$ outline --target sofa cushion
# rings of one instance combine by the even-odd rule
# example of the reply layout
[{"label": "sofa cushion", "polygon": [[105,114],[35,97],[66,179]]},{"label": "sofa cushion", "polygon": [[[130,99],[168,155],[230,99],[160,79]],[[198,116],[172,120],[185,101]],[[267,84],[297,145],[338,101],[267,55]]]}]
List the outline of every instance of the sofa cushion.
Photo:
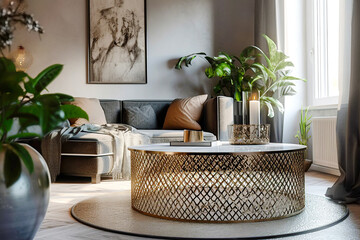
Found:
[{"label": "sofa cushion", "polygon": [[113,154],[113,138],[111,135],[92,133],[80,132],[62,144],[62,155],[69,155],[73,156],[80,155],[90,155],[94,156],[105,155],[109,155]]},{"label": "sofa cushion", "polygon": [[155,129],[161,129],[163,125],[167,110],[172,101],[172,100],[126,100],[122,101],[122,111],[123,117],[122,115],[123,123],[134,126],[132,122],[130,122],[126,121],[125,116],[126,110],[131,107],[139,107],[139,108],[146,105],[150,105],[153,109],[156,115],[157,122],[156,125]]},{"label": "sofa cushion", "polygon": [[162,129],[186,129],[201,130],[200,121],[203,108],[203,105],[207,98],[207,94],[181,99],[175,99],[170,105],[166,115],[164,124]]},{"label": "sofa cushion", "polygon": [[[139,130],[139,132],[149,137],[152,144],[153,143],[168,143],[172,141],[183,141],[183,135],[184,131],[182,130],[166,130],[162,129],[160,130]],[[212,141],[216,140],[216,136],[214,134],[207,132],[203,132],[204,136],[204,141]]]},{"label": "sofa cushion", "polygon": [[129,107],[125,109],[124,117],[124,121],[127,122],[131,123],[132,126],[138,129],[155,129],[157,126],[157,118],[153,108],[149,105],[143,105],[145,106],[137,107]]},{"label": "sofa cushion", "polygon": [[100,100],[101,107],[103,108],[107,123],[120,123],[122,122],[121,115],[121,101],[117,100]]},{"label": "sofa cushion", "polygon": [[89,98],[75,97],[73,102],[69,102],[66,104],[69,104],[77,106],[83,109],[88,114],[89,118],[89,120],[83,119],[84,118],[69,119],[70,122],[72,126],[81,126],[81,125],[89,123],[102,125],[107,123],[104,112],[102,108],[98,99],[94,98]]}]

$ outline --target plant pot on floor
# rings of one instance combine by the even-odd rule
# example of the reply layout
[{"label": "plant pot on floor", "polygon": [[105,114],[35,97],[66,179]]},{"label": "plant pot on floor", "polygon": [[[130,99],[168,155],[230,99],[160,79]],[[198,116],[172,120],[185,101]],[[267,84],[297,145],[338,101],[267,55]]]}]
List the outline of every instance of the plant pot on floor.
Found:
[{"label": "plant pot on floor", "polygon": [[305,159],[304,164],[304,171],[307,172],[312,164],[313,161],[309,159]]},{"label": "plant pot on floor", "polygon": [[42,156],[34,149],[28,145],[22,144],[29,153],[34,163],[34,170],[31,174],[21,160],[21,174],[19,178],[14,184],[7,188],[4,181],[4,158],[5,154],[3,150],[0,153],[0,234],[2,240],[11,239],[11,240],[24,239],[33,239],[43,220],[48,206],[50,194],[50,177],[48,168]]}]

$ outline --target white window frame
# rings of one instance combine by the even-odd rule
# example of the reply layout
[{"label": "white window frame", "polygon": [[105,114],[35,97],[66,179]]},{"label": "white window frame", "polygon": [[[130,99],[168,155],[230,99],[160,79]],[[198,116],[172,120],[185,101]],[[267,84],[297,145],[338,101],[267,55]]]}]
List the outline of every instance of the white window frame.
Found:
[{"label": "white window frame", "polygon": [[[320,96],[324,94],[324,91],[327,91],[328,82],[327,73],[327,43],[324,39],[324,36],[328,34],[323,30],[321,35],[321,39],[317,39],[317,36],[314,36],[314,33],[318,31],[317,28],[317,21],[323,21],[326,16],[324,13],[324,18],[316,17],[317,15],[314,14],[315,9],[314,4],[316,3],[323,4],[324,0],[306,0],[306,22],[307,44],[307,77],[308,81],[307,85],[308,103],[313,106],[337,105],[339,100],[339,96],[335,96],[318,98],[317,96]],[[323,67],[322,71],[317,71],[316,66],[318,65]],[[314,52],[320,50],[321,57],[318,57]],[[339,66],[339,78],[341,70]],[[325,89],[319,87],[321,86],[325,86]],[[326,44],[319,44],[319,40],[320,42]],[[340,19],[342,17],[340,11]]]}]

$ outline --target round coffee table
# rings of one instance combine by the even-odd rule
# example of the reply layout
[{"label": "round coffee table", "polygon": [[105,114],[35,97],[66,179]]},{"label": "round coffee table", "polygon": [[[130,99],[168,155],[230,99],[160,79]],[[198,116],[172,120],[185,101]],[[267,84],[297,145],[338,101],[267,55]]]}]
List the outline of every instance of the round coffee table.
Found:
[{"label": "round coffee table", "polygon": [[186,221],[217,222],[261,221],[270,220],[291,216],[301,212],[305,206],[304,177],[304,152],[306,147],[301,145],[272,143],[265,145],[230,145],[224,142],[221,146],[207,147],[171,147],[167,144],[158,144],[130,147],[131,155],[131,196],[132,208],[146,215],[168,219]]}]

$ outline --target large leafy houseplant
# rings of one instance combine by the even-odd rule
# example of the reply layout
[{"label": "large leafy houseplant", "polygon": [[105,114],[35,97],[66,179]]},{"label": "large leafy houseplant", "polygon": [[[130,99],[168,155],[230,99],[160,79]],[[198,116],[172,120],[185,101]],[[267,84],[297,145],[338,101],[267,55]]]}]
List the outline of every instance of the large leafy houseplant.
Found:
[{"label": "large leafy houseplant", "polygon": [[[42,93],[45,89],[58,75],[61,71],[63,66],[58,64],[50,66],[44,70],[34,78],[21,71],[16,71],[14,63],[9,59],[2,57],[0,61],[0,149],[5,151],[4,173],[5,183],[9,188],[19,177],[21,172],[21,166],[20,161],[22,161],[31,174],[33,170],[33,165],[31,157],[24,147],[15,141],[19,138],[40,137],[57,127],[68,118],[88,118],[87,114],[81,108],[71,105],[62,105],[62,103],[75,100],[71,96],[59,93]],[[41,130],[40,134],[26,130],[31,126],[40,126]],[[14,135],[9,135],[10,130],[13,128],[15,122],[18,122],[19,128]]]},{"label": "large leafy houseplant", "polygon": [[263,35],[267,42],[268,48],[268,55],[263,50],[256,46],[248,46],[242,51],[239,57],[230,55],[226,53],[222,52],[217,57],[211,57],[202,52],[192,54],[179,58],[175,68],[180,70],[183,64],[188,68],[194,59],[199,56],[205,59],[211,65],[205,71],[205,75],[209,78],[218,77],[219,81],[214,88],[215,94],[233,96],[236,101],[241,101],[241,95],[242,91],[249,91],[254,88],[260,90],[260,99],[262,106],[268,107],[268,117],[274,117],[274,107],[278,108],[280,112],[284,111],[283,105],[279,100],[281,97],[295,94],[294,85],[293,80],[306,80],[290,76],[291,68],[295,67],[284,53],[278,50],[276,45],[268,36]]},{"label": "large leafy houseplant", "polygon": [[[33,162],[27,150],[20,144],[16,140],[20,138],[27,138],[40,137],[57,127],[68,118],[88,118],[87,114],[81,108],[71,105],[63,105],[62,103],[75,100],[71,96],[59,93],[43,93],[46,88],[59,74],[64,66],[59,64],[55,64],[48,67],[40,73],[34,79],[22,71],[17,71],[13,62],[4,56],[4,50],[12,45],[13,32],[15,29],[14,25],[18,23],[26,25],[29,31],[34,31],[40,33],[44,33],[38,22],[33,19],[32,15],[23,12],[17,13],[18,7],[11,3],[8,7],[0,10],[0,51],[3,57],[0,57],[0,151],[5,152],[4,167],[4,180],[7,187],[9,187],[19,179],[21,172],[21,160],[31,174],[34,169]],[[27,128],[31,126],[38,126],[42,129],[40,133],[31,132]],[[14,134],[10,134],[16,126],[14,125],[19,125]]]},{"label": "large leafy houseplant", "polygon": [[256,46],[252,46],[260,55],[265,63],[258,62],[253,64],[255,67],[255,78],[260,78],[261,84],[258,84],[258,88],[260,91],[260,100],[262,104],[267,106],[268,110],[268,116],[273,118],[274,114],[273,107],[276,107],[282,114],[284,110],[283,104],[278,100],[284,96],[290,96],[296,94],[294,87],[295,85],[294,80],[298,80],[307,81],[304,79],[298,78],[290,75],[292,69],[294,65],[283,52],[279,50],[274,42],[267,36],[263,35],[267,42],[268,50],[268,55],[262,50]]},{"label": "large leafy houseplant", "polygon": [[212,57],[203,52],[195,53],[182,57],[178,61],[175,68],[179,70],[182,69],[182,64],[188,67],[192,64],[192,60],[198,57],[205,59],[210,65],[209,67],[205,69],[205,74],[208,78],[212,78],[216,77],[220,79],[214,88],[214,93],[218,95],[229,95],[233,97],[236,101],[241,101],[241,91],[251,90],[252,86],[257,79],[255,78],[251,78],[247,71],[251,71],[251,63],[254,59],[254,56],[249,55],[249,49],[245,49],[239,57],[228,54],[224,52],[220,52],[217,56]]}]

